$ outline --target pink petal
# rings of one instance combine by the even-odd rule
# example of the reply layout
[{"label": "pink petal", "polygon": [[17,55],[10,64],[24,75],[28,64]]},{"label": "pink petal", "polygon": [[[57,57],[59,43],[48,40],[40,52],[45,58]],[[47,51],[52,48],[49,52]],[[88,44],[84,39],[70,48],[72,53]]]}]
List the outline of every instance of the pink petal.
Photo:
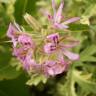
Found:
[{"label": "pink petal", "polygon": [[18,31],[17,30],[13,25],[14,24],[10,23],[9,26],[7,33],[7,36],[11,38],[16,34],[14,33]]},{"label": "pink petal", "polygon": [[62,29],[67,29],[69,27],[67,25],[63,24],[56,23],[52,26],[54,26],[54,28],[64,30]]},{"label": "pink petal", "polygon": [[61,51],[57,53],[58,60],[63,61],[64,59],[62,52],[63,51]]},{"label": "pink petal", "polygon": [[12,37],[13,47],[16,47],[18,42],[17,39],[17,38]]},{"label": "pink petal", "polygon": [[80,17],[74,17],[72,18],[67,20],[62,24],[67,24],[80,20]]},{"label": "pink petal", "polygon": [[36,64],[35,60],[31,59],[27,59],[29,60],[25,60],[24,65],[25,66],[23,66],[26,71],[27,69],[27,71],[31,69],[31,67],[32,67]]},{"label": "pink petal", "polygon": [[61,60],[60,62],[52,61],[45,62],[48,64],[46,64],[46,68],[45,69],[47,70],[45,70],[48,75],[50,76],[54,76],[58,74],[62,74],[60,73],[64,72],[65,69],[67,64],[69,63],[66,62]]},{"label": "pink petal", "polygon": [[64,48],[72,48],[76,46],[81,42],[77,41],[72,41],[74,42],[70,42],[67,44],[59,44]]},{"label": "pink petal", "polygon": [[63,3],[62,1],[59,7],[55,17],[54,18],[55,23],[60,23],[62,16],[62,10],[64,5],[64,1]]},{"label": "pink petal", "polygon": [[56,49],[55,45],[52,43],[47,43],[44,47],[44,52],[48,54],[49,54],[53,53]]},{"label": "pink petal", "polygon": [[54,71],[54,75],[61,74],[63,71],[64,73],[65,67],[66,66],[58,64],[53,67]]},{"label": "pink petal", "polygon": [[[19,26],[15,23],[15,25],[11,23],[9,24],[9,27],[7,32],[7,36],[12,39],[13,45],[14,47],[16,47],[18,41],[18,37],[20,33],[19,33]],[[15,26],[16,25],[16,26]]]},{"label": "pink petal", "polygon": [[34,49],[35,47],[35,43],[32,39],[30,35],[25,34],[21,34],[18,38],[18,42],[21,44],[23,45],[21,46],[26,46],[26,48],[33,48]]},{"label": "pink petal", "polygon": [[49,75],[54,76],[54,72],[53,69],[49,68],[47,69],[48,71],[47,70],[48,74]]},{"label": "pink petal", "polygon": [[69,58],[71,60],[79,60],[79,55],[66,50],[63,50],[63,54]]},{"label": "pink petal", "polygon": [[57,33],[53,33],[55,34],[51,34],[47,36],[47,39],[52,42],[57,44],[59,40],[59,34]]},{"label": "pink petal", "polygon": [[24,48],[14,48],[13,51],[13,55],[17,57],[21,62],[25,60],[26,54],[23,53],[25,52]]},{"label": "pink petal", "polygon": [[24,68],[24,69],[29,70],[32,68],[37,66],[39,64],[36,64],[36,61],[32,58],[33,54],[32,50],[31,52],[30,50],[26,55],[26,57],[24,61],[23,60]]},{"label": "pink petal", "polygon": [[26,44],[24,43],[31,43],[32,41],[31,37],[25,34],[23,34],[18,37],[18,42]]},{"label": "pink petal", "polygon": [[56,14],[56,10],[55,6],[56,8],[56,4],[55,0],[52,0],[52,6],[54,13],[54,18]]}]

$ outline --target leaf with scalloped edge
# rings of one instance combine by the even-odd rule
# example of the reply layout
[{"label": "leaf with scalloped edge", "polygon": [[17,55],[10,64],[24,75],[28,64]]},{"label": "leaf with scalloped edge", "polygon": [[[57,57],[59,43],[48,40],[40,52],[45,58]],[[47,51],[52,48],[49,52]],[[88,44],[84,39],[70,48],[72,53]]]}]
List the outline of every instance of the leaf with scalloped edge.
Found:
[{"label": "leaf with scalloped edge", "polygon": [[88,91],[86,92],[91,92],[96,94],[96,82],[94,82],[90,80],[92,75],[93,74],[82,74],[82,72],[80,71],[75,70],[73,71],[73,75],[75,82],[77,82],[79,85],[80,86],[84,89],[82,90]]},{"label": "leaf with scalloped edge", "polygon": [[47,78],[43,75],[39,74],[35,74],[31,76],[31,80],[30,78],[26,83],[26,84],[32,86],[30,85],[35,85],[35,86],[39,84],[41,82],[46,83],[47,82]]}]

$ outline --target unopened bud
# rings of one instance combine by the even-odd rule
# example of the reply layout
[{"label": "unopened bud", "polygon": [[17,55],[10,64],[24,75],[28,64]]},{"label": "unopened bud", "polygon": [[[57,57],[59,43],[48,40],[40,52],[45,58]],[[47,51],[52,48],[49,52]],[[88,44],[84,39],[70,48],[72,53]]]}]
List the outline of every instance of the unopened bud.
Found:
[{"label": "unopened bud", "polygon": [[24,18],[26,21],[30,26],[31,27],[35,30],[38,31],[40,31],[41,27],[42,28],[38,21],[33,17],[27,13],[24,15]]}]

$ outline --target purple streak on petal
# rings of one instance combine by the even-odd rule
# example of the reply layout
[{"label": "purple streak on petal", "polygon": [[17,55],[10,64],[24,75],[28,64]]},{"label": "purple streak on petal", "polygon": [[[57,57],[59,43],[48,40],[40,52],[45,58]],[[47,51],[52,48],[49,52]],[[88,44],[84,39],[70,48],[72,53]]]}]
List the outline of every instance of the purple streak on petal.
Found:
[{"label": "purple streak on petal", "polygon": [[23,34],[18,37],[18,42],[23,44],[24,45],[27,43],[31,43],[32,41],[31,37],[25,34]]},{"label": "purple streak on petal", "polygon": [[42,13],[45,14],[43,15],[47,17],[49,21],[53,22],[53,17],[48,11],[44,10],[43,11]]},{"label": "purple streak on petal", "polygon": [[47,16],[49,21],[53,22],[53,16],[49,14]]},{"label": "purple streak on petal", "polygon": [[63,50],[63,54],[69,58],[71,60],[79,60],[79,55],[71,52],[67,50]]},{"label": "purple streak on petal", "polygon": [[22,34],[18,37],[18,41],[21,45],[22,43],[22,46],[26,46],[26,48],[33,48],[34,49],[35,48],[35,44],[32,39],[31,36],[30,36],[26,34]]},{"label": "purple streak on petal", "polygon": [[63,0],[60,5],[56,14],[54,18],[54,22],[56,23],[60,23],[62,16],[62,11],[64,4]]},{"label": "purple streak on petal", "polygon": [[66,24],[72,23],[81,19],[80,18],[80,17],[74,17],[72,18],[67,20],[63,23]]},{"label": "purple streak on petal", "polygon": [[54,34],[49,35],[48,34],[47,39],[53,43],[57,44],[59,40],[59,34],[58,33],[54,33]]},{"label": "purple streak on petal", "polygon": [[47,43],[44,47],[44,52],[48,54],[49,54],[53,53],[56,49],[56,47],[54,43]]}]

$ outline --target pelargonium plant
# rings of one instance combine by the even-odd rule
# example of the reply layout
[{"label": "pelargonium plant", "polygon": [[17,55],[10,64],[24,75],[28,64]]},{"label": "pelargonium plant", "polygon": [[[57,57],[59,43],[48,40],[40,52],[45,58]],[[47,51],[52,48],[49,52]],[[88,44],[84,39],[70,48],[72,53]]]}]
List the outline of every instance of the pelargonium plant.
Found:
[{"label": "pelargonium plant", "polygon": [[76,21],[80,19],[79,17],[74,17],[63,22],[61,22],[63,17],[62,15],[63,5],[64,7],[64,2],[62,1],[57,11],[56,12],[56,7],[55,0],[52,0],[53,15],[48,14],[50,13],[45,13],[48,18],[48,21],[52,23],[50,24],[52,25],[47,25],[52,27],[43,28],[43,26],[39,24],[39,23],[35,18],[30,15],[26,13],[24,16],[25,19],[28,24],[32,27],[34,32],[31,34],[24,30],[24,28],[20,27],[16,22],[12,23],[9,24],[9,29],[8,27],[7,36],[12,39],[11,40],[13,44],[13,56],[15,56],[21,63],[22,68],[31,76],[34,74],[37,74],[45,76],[45,78],[53,77],[66,71],[68,71],[68,68],[73,61],[79,60],[79,55],[70,51],[71,49],[79,44],[79,41],[74,39],[69,33],[69,31],[67,35],[63,35],[59,32],[62,31],[66,32],[66,28],[68,31],[68,24]]}]

